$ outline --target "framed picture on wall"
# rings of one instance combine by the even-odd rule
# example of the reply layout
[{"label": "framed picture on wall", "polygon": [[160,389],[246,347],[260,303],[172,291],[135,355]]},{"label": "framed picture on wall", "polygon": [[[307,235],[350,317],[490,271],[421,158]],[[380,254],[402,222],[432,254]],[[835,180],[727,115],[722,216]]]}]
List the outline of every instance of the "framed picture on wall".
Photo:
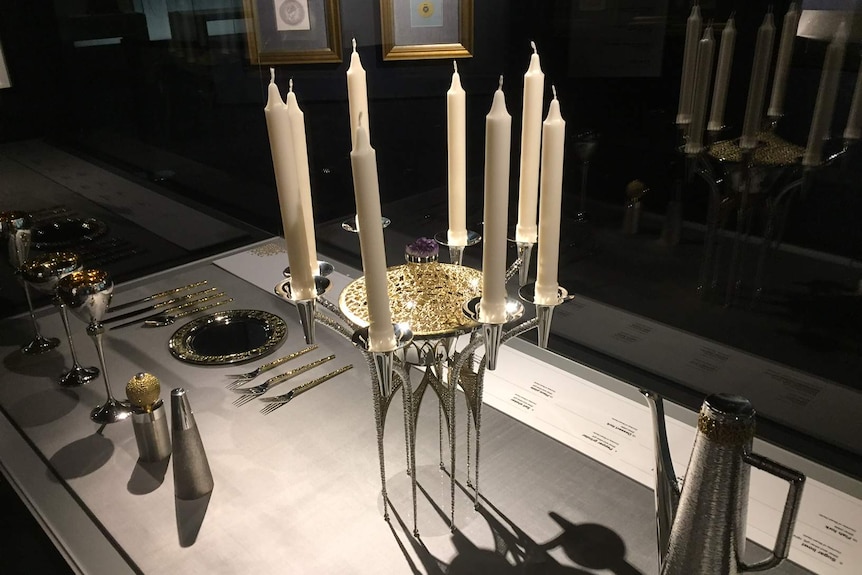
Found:
[{"label": "framed picture on wall", "polygon": [[243,0],[248,39],[249,56],[252,63],[262,65],[342,62],[339,0]]},{"label": "framed picture on wall", "polygon": [[473,45],[473,0],[380,0],[383,60],[442,59],[472,57]]}]

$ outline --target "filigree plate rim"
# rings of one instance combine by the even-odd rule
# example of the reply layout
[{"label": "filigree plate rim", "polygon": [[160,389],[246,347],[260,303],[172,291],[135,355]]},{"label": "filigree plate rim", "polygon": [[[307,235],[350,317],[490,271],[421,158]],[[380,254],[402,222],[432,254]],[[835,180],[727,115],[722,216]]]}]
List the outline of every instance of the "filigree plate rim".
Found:
[{"label": "filigree plate rim", "polygon": [[[284,341],[288,330],[285,321],[277,315],[261,310],[223,310],[205,315],[190,322],[177,329],[171,337],[168,344],[171,355],[182,362],[198,365],[227,365],[245,362],[265,355],[273,351]],[[236,318],[261,320],[269,332],[267,340],[263,345],[237,353],[221,355],[206,355],[198,353],[190,347],[190,340],[196,331],[217,321]]]}]

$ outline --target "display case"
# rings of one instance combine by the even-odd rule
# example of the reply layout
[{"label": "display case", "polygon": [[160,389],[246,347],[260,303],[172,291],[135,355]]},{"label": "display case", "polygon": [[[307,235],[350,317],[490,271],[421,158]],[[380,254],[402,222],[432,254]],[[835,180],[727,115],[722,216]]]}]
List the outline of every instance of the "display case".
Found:
[{"label": "display case", "polygon": [[[24,212],[33,220],[33,254],[70,250],[113,276],[118,303],[205,279],[231,300],[206,313],[252,309],[286,321],[287,335],[240,369],[180,363],[167,345],[172,332],[197,315],[180,315],[173,327],[106,331],[106,361],[116,387],[141,370],[155,373],[167,388],[188,387],[216,481],[213,505],[170,510],[170,477],[137,461],[131,425],[95,434],[85,413],[100,396],[87,385],[79,391],[52,387],[52,373],[65,371],[69,339],[85,363],[96,364],[84,325],[72,318],[67,339],[48,292],[22,290],[14,258],[0,263],[0,307],[4,325],[3,414],[17,440],[4,449],[4,470],[77,570],[98,572],[101,559],[76,559],[78,546],[41,505],[28,468],[42,460],[52,479],[44,489],[63,488],[108,542],[106,549],[134,570],[157,571],[161,552],[177,570],[217,568],[234,547],[224,546],[228,521],[242,525],[240,566],[313,565],[323,571],[358,564],[387,571],[449,572],[463,565],[589,569],[655,570],[651,509],[652,426],[641,388],[672,402],[671,449],[687,453],[703,398],[718,393],[746,396],[757,410],[757,450],[809,477],[799,521],[836,536],[826,544],[803,530],[793,540],[789,569],[841,574],[858,554],[853,526],[823,510],[858,505],[860,478],[860,313],[860,113],[859,5],[854,2],[784,2],[738,6],[730,2],[543,2],[527,11],[512,1],[227,1],[95,2],[0,8],[0,38],[12,86],[0,91],[0,212]],[[366,322],[338,299],[344,287],[371,274],[357,213],[357,125],[362,125],[373,151],[384,247],[376,261],[401,274],[406,247],[422,237],[437,241],[440,269],[458,264],[479,284],[493,265],[507,271],[503,291],[525,311],[491,336],[477,311],[409,361],[402,351],[388,384],[376,357],[346,339]],[[246,370],[314,343],[355,367],[267,416],[233,407],[223,376]],[[310,208],[290,208],[283,181],[298,165],[283,166],[269,110],[274,92],[282,99],[289,91],[302,112]],[[562,131],[557,236],[541,236],[540,203],[551,185],[541,133],[552,107],[557,105]],[[309,245],[315,296],[299,296],[296,268],[284,284],[292,233],[287,221],[297,209],[307,216],[314,239]],[[765,496],[774,485],[754,472],[755,540],[768,548],[778,519],[765,510],[784,505]],[[534,289],[551,243],[557,243],[559,302],[541,305]],[[239,519],[246,469],[255,488],[299,489],[267,509],[264,500],[247,499],[254,513]],[[463,155],[455,166],[448,94],[463,88]],[[501,94],[511,123],[506,149],[491,151],[495,94]],[[43,355],[20,354],[33,326],[60,345]],[[453,190],[460,189],[461,217],[471,241],[453,241]],[[283,537],[306,542],[305,556],[282,544],[273,558],[260,558]],[[351,78],[361,67],[366,103],[359,115]],[[187,521],[204,517],[202,541],[185,541]],[[129,529],[110,510],[113,505],[145,520]],[[127,487],[101,501],[97,493],[118,481]],[[577,545],[598,536],[598,559]],[[317,556],[334,545],[342,549],[330,563]],[[487,206],[504,206],[502,228]],[[177,525],[178,539],[154,531]],[[37,458],[14,464],[22,449]],[[475,361],[456,363],[467,348]],[[265,529],[267,545],[251,541]]]}]

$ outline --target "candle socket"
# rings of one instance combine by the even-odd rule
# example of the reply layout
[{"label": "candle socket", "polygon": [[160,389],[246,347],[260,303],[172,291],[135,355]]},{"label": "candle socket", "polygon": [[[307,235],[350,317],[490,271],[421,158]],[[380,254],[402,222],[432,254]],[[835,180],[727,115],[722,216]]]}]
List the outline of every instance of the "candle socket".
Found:
[{"label": "candle socket", "polygon": [[507,299],[505,307],[506,315],[503,322],[499,323],[485,323],[480,321],[480,311],[481,297],[477,297],[470,300],[463,305],[462,310],[465,316],[472,321],[482,324],[482,329],[486,350],[487,360],[487,369],[492,371],[496,369],[497,360],[499,348],[502,343],[503,327],[505,324],[519,319],[523,314],[525,310],[523,305],[520,301],[513,299]]},{"label": "candle socket", "polygon": [[[334,267],[331,263],[324,261],[317,260],[318,273],[314,274],[315,276],[318,275],[323,277],[327,277],[334,271]],[[290,266],[286,266],[283,271],[283,275],[286,279],[291,277],[291,270]]]},{"label": "candle socket", "polygon": [[481,235],[471,230],[467,230],[467,239],[465,245],[456,245],[448,243],[448,231],[437,232],[434,237],[435,241],[442,246],[449,247],[450,263],[457,265],[462,265],[464,252],[465,248],[475,245],[481,241]]},{"label": "candle socket", "polygon": [[167,458],[171,453],[171,439],[168,427],[166,412],[163,402],[160,400],[155,403],[150,411],[140,408],[133,408],[132,417],[133,428],[139,453],[139,460],[147,462],[156,462]]},{"label": "candle socket", "polygon": [[370,350],[369,327],[358,328],[351,338],[354,345],[364,352],[372,357],[374,368],[373,378],[376,382],[382,397],[386,398],[390,397],[394,358],[396,352],[403,349],[413,341],[413,332],[403,324],[393,324],[396,341],[396,346],[394,350],[381,352]]},{"label": "candle socket", "polygon": [[551,324],[554,308],[561,304],[574,299],[574,296],[570,295],[564,287],[557,286],[557,301],[549,303],[536,304],[536,297],[535,293],[536,283],[530,283],[520,288],[519,292],[519,296],[523,301],[534,304],[536,308],[538,346],[543,349],[547,348],[550,334]]},{"label": "candle socket", "polygon": [[519,280],[519,286],[523,286],[527,284],[529,279],[529,271],[534,242],[526,242],[516,241],[516,243],[518,254],[518,258],[521,262],[518,270]]},{"label": "candle socket", "polygon": [[300,323],[302,327],[306,343],[310,345],[315,343],[315,323],[314,318],[316,307],[316,298],[320,296],[330,289],[331,283],[329,279],[321,276],[314,276],[316,297],[315,298],[303,300],[296,300],[291,286],[291,279],[288,278],[276,285],[274,290],[277,295],[286,301],[293,303],[296,307]]}]

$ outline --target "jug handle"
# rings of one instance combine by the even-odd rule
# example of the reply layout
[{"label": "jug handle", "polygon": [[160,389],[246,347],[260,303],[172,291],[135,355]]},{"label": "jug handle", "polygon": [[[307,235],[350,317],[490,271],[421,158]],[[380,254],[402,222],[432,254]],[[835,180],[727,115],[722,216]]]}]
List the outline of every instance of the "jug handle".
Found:
[{"label": "jug handle", "polygon": [[739,566],[741,571],[764,571],[778,566],[788,555],[792,538],[793,529],[800,504],[805,477],[799,472],[784,466],[765,457],[752,453],[748,453],[743,456],[743,460],[750,465],[780,478],[789,483],[789,488],[774,547],[770,557],[750,565],[743,563]]}]

